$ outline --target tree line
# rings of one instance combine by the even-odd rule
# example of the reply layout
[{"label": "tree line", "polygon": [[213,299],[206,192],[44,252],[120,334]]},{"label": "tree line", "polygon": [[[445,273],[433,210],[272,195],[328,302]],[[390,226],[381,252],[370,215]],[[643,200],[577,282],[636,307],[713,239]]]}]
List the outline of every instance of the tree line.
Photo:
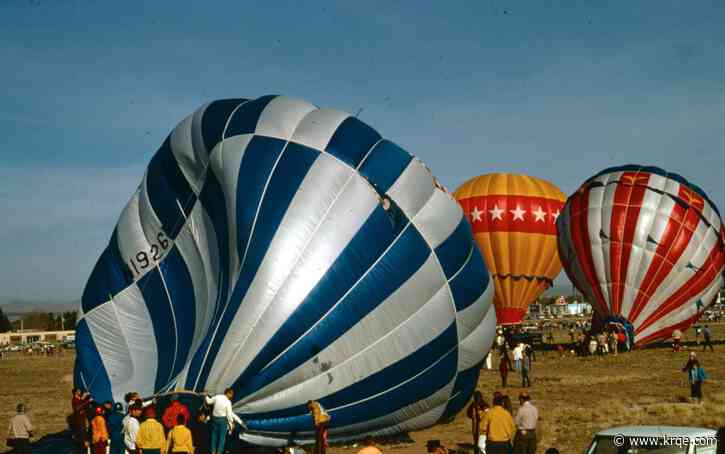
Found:
[{"label": "tree line", "polygon": [[21,329],[29,329],[46,331],[69,330],[75,329],[77,318],[77,311],[70,311],[59,313],[49,313],[36,311],[25,314],[19,320],[10,321],[0,307],[0,332],[15,331]]}]

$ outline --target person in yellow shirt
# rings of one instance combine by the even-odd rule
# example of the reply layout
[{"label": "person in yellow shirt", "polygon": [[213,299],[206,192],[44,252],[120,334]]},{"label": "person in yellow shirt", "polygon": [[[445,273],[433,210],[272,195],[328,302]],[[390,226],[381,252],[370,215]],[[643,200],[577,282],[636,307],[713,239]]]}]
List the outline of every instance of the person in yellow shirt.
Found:
[{"label": "person in yellow shirt", "polygon": [[194,453],[194,449],[191,431],[185,426],[186,422],[184,414],[178,414],[176,420],[176,424],[173,429],[169,433],[167,439],[167,453]]},{"label": "person in yellow shirt", "polygon": [[104,408],[99,406],[95,410],[95,417],[91,420],[92,450],[93,454],[105,454],[109,439],[109,434],[107,428],[106,420],[104,416]]},{"label": "person in yellow shirt", "polygon": [[145,421],[140,426],[136,438],[136,444],[137,454],[166,454],[166,439],[163,426],[156,419],[156,410],[153,405],[146,408],[144,412]]},{"label": "person in yellow shirt", "polygon": [[328,427],[331,417],[318,401],[309,400],[307,405],[313,420],[315,432],[315,445],[313,450],[313,454],[325,454],[328,444],[327,440],[328,432]]},{"label": "person in yellow shirt", "polygon": [[482,453],[485,446],[485,432],[482,427],[481,423],[485,415],[489,410],[488,405],[483,398],[482,393],[478,390],[474,392],[473,401],[469,406],[467,410],[467,415],[469,419],[471,419],[472,426],[471,427],[473,439],[474,452],[477,454]]},{"label": "person in yellow shirt", "polygon": [[481,422],[482,432],[486,432],[486,454],[509,454],[512,445],[511,443],[516,430],[512,415],[503,407],[504,400],[504,396],[498,395],[494,399],[493,404],[493,408],[486,412]]}]

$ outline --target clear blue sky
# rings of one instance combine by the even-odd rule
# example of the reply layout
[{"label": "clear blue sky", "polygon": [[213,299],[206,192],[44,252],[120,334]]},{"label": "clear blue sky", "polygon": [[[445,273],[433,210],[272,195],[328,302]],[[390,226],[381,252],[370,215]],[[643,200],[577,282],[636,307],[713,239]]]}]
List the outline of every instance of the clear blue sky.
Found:
[{"label": "clear blue sky", "polygon": [[451,189],[475,174],[499,171],[526,172],[552,181],[569,193],[585,178],[604,167],[632,162],[657,165],[679,173],[701,186],[722,209],[725,205],[725,2],[719,1],[457,1],[225,2],[52,0],[0,1],[0,156],[0,301],[14,298],[64,301],[78,299],[88,274],[110,236],[118,215],[140,180],[151,155],[176,123],[205,101],[217,98],[284,94],[352,112],[363,109],[359,117],[428,163],[439,179]]}]

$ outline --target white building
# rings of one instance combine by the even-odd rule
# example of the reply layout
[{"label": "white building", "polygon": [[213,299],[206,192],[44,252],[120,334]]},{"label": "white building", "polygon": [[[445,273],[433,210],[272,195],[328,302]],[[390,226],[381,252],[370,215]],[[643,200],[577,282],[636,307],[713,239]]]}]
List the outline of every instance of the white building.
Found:
[{"label": "white building", "polygon": [[75,340],[75,330],[53,331],[21,330],[23,331],[0,333],[0,345],[13,344],[24,344],[36,342],[58,342]]}]

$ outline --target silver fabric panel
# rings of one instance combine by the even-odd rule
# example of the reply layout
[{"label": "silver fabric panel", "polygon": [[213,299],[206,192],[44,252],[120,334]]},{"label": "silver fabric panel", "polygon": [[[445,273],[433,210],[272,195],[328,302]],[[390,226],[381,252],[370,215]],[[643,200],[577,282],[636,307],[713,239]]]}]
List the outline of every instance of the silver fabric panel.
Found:
[{"label": "silver fabric panel", "polygon": [[[208,233],[211,228],[211,223],[201,204],[196,204],[189,217],[188,221],[179,233],[174,243],[187,266],[191,278],[194,291],[195,311],[195,327],[192,339],[191,353],[196,351],[210,325],[214,310],[214,304],[207,304],[208,301],[216,301],[217,295],[217,275],[218,277],[216,235]],[[184,383],[186,379],[185,375],[188,368],[188,363],[182,372],[180,382]],[[201,251],[209,251],[205,253]]]},{"label": "silver fabric panel", "polygon": [[[488,353],[494,339],[496,330],[496,323],[495,308],[491,303],[479,305],[487,309],[478,325],[473,328],[460,342],[458,356],[458,373],[470,368],[482,361]],[[463,314],[458,314],[459,324],[459,329],[464,318]],[[489,285],[486,291],[493,293],[493,285]],[[489,301],[493,295],[485,295],[485,298]]]},{"label": "silver fabric panel", "polygon": [[346,113],[330,109],[321,109],[310,112],[297,127],[294,134],[294,141],[300,144],[319,150],[324,150],[335,132],[339,126],[349,115]]},{"label": "silver fabric panel", "polygon": [[117,242],[121,256],[127,265],[139,251],[149,251],[150,245],[141,222],[139,201],[140,191],[137,190],[125,207],[117,224]]},{"label": "silver fabric panel", "polygon": [[409,219],[414,218],[433,195],[435,187],[429,172],[428,172],[418,159],[413,158],[409,164],[387,193],[397,204]]},{"label": "silver fabric panel", "polygon": [[330,436],[342,441],[360,437],[336,437],[335,434],[339,432],[359,431],[364,433],[366,427],[378,425],[387,425],[385,429],[377,430],[369,433],[373,436],[383,436],[398,433],[402,431],[420,429],[424,427],[428,427],[438,421],[433,416],[440,417],[450,399],[455,383],[455,378],[444,387],[425,399],[400,409],[385,416],[371,419],[363,423],[350,425],[336,429],[330,429]]},{"label": "silver fabric panel", "polygon": [[192,138],[192,134],[193,114],[183,120],[172,132],[170,136],[170,147],[173,155],[182,173],[192,189],[197,196],[201,192],[204,175],[204,169],[206,169],[208,158],[205,150],[201,153],[194,149]]},{"label": "silver fabric panel", "polygon": [[[283,97],[278,97],[269,102],[261,114],[254,134],[276,138],[287,141],[294,135],[296,130],[308,114],[317,108],[313,105],[305,101]],[[314,147],[320,149],[325,149],[323,148]]]},{"label": "silver fabric panel", "polygon": [[117,322],[124,336],[123,342],[125,342],[132,363],[125,365],[126,376],[113,383],[115,401],[121,401],[125,390],[135,390],[145,397],[153,394],[153,387],[157,371],[158,356],[152,322],[143,297],[137,285],[131,285],[115,296],[111,304],[114,308]]},{"label": "silver fabric panel", "polygon": [[[237,313],[225,343],[235,347],[220,350],[216,364],[225,364],[230,360],[236,367],[226,375],[214,375],[218,368],[212,370],[212,376],[222,384],[236,380],[239,370],[248,364],[305,298],[337,258],[377,205],[377,199],[368,186],[347,166],[327,155],[319,155],[292,201],[261,265]],[[243,337],[233,333],[248,333]]]},{"label": "silver fabric panel", "polygon": [[463,213],[460,205],[453,200],[451,195],[444,192],[436,188],[428,201],[416,216],[413,223],[423,237],[433,250],[446,240],[455,230],[462,219]]},{"label": "silver fabric panel", "polygon": [[431,253],[425,264],[404,284],[372,312],[361,320],[341,337],[326,347],[314,358],[242,401],[244,405],[237,408],[245,413],[268,411],[306,402],[334,392],[378,372],[398,360],[407,356],[428,343],[447,328],[456,319],[450,303],[451,296],[438,268],[437,262]]},{"label": "silver fabric panel", "polygon": [[229,267],[229,282],[233,282],[239,270],[241,259],[237,251],[237,237],[236,218],[238,181],[240,166],[247,147],[253,135],[242,135],[225,139],[214,148],[210,157],[210,167],[208,171],[212,172],[219,182],[224,194],[228,225]]}]

